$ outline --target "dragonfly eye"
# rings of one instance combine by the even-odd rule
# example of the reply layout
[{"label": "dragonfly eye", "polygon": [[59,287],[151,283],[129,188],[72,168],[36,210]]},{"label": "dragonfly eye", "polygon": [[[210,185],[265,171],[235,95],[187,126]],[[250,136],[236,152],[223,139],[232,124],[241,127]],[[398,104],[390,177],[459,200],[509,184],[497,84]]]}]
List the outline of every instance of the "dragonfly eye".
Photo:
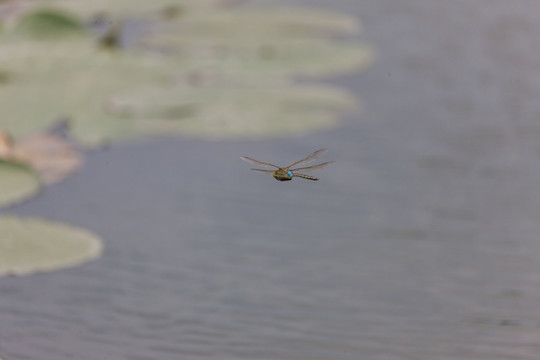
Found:
[{"label": "dragonfly eye", "polygon": [[288,176],[292,176],[293,175],[291,171],[288,171],[287,174]]}]

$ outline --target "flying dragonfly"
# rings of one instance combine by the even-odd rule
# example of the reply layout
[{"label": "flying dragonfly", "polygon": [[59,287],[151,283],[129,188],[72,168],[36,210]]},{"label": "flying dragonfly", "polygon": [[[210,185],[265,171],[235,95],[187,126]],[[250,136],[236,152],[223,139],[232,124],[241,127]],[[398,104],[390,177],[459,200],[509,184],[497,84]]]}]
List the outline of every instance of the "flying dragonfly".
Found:
[{"label": "flying dragonfly", "polygon": [[284,167],[280,167],[273,164],[260,161],[244,156],[241,159],[256,165],[267,167],[275,168],[278,170],[254,169],[250,169],[252,170],[269,174],[279,181],[287,181],[292,180],[293,177],[299,177],[305,179],[316,181],[318,180],[318,178],[298,172],[298,171],[307,172],[324,168],[335,162],[333,161],[325,162],[320,164],[304,167],[298,167],[296,166],[308,164],[312,162],[324,155],[327,151],[327,149],[320,149],[310,154],[305,157],[290,164]]}]

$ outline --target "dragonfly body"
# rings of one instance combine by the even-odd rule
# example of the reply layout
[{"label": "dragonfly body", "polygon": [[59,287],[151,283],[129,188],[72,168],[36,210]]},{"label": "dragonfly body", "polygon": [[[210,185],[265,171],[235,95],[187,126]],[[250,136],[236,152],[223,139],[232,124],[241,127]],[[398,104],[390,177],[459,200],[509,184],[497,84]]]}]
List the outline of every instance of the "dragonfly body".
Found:
[{"label": "dragonfly body", "polygon": [[285,167],[279,167],[270,163],[263,162],[247,157],[241,157],[242,160],[265,167],[271,167],[278,170],[252,169],[252,170],[269,174],[279,181],[290,181],[293,177],[297,177],[315,181],[319,180],[318,178],[298,172],[299,171],[307,172],[323,168],[333,163],[333,161],[323,163],[306,167],[292,167],[312,162],[326,153],[327,149],[322,149],[312,153],[309,155]]}]

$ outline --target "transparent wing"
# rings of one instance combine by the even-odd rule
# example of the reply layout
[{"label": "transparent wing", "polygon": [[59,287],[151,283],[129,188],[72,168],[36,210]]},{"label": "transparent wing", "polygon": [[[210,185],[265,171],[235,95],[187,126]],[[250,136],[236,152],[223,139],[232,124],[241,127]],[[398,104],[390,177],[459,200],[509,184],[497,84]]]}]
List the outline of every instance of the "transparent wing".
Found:
[{"label": "transparent wing", "polygon": [[[268,163],[262,162],[248,157],[242,156],[241,159],[250,163],[266,167],[273,167],[279,169],[279,167],[275,165]],[[255,170],[257,169],[252,169]]]},{"label": "transparent wing", "polygon": [[326,167],[331,164],[335,162],[336,161],[328,161],[330,162],[326,162],[319,164],[306,167],[303,167],[290,169],[290,171],[299,171],[308,172],[321,169]]},{"label": "transparent wing", "polygon": [[252,170],[268,174],[273,175],[275,171],[273,170],[257,169],[250,169]]},{"label": "transparent wing", "polygon": [[292,163],[285,167],[289,168],[295,165],[297,165],[306,164],[316,160],[317,159],[324,155],[327,151],[327,149],[321,149],[314,152],[303,158]]}]

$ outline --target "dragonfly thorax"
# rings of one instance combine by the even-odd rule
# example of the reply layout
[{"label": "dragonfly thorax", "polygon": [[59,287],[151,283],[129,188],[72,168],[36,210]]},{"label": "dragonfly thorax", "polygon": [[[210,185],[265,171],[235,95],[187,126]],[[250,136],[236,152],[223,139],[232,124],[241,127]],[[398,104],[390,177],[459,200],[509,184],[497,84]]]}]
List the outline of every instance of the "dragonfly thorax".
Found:
[{"label": "dragonfly thorax", "polygon": [[273,177],[277,180],[282,181],[287,181],[292,179],[293,177],[293,172],[288,169],[280,168],[273,173]]}]

